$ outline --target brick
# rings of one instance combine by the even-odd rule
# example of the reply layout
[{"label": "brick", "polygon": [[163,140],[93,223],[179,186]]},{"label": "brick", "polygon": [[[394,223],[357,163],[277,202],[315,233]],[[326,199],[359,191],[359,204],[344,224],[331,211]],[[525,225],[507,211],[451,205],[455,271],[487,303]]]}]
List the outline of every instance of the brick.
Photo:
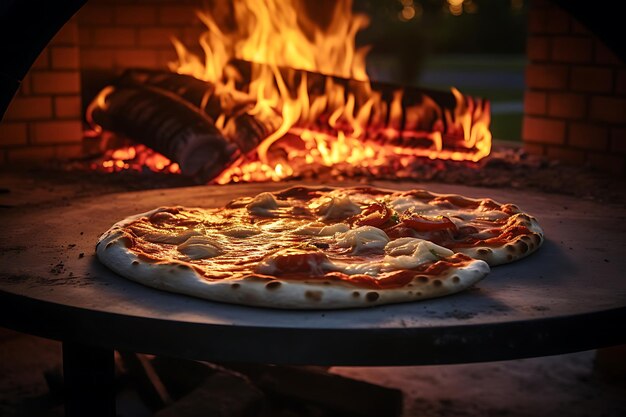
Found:
[{"label": "brick", "polygon": [[590,118],[593,120],[611,123],[621,124],[626,123],[626,98],[621,98],[598,96],[591,97],[590,108]]},{"label": "brick", "polygon": [[616,54],[602,42],[600,40],[596,40],[595,45],[594,58],[595,62],[599,64],[610,65],[616,65],[616,66],[624,64]]},{"label": "brick", "polygon": [[626,154],[626,128],[615,128],[611,129],[610,136],[610,151],[620,152]]},{"label": "brick", "polygon": [[75,20],[72,19],[65,24],[53,38],[50,43],[52,45],[68,45],[66,46],[76,45],[78,42],[78,26]]},{"label": "brick", "polygon": [[50,71],[32,73],[32,80],[33,92],[39,94],[65,94],[78,93],[80,90],[80,79],[78,71],[58,71],[54,72]]},{"label": "brick", "polygon": [[626,70],[621,70],[617,72],[614,92],[619,95],[626,95]]},{"label": "brick", "polygon": [[29,71],[26,75],[22,80],[20,84],[19,91],[19,95],[22,96],[30,96],[32,93],[32,75],[31,75],[33,71]]},{"label": "brick", "polygon": [[570,22],[570,18],[568,14],[556,7],[551,7],[543,9],[536,9],[531,7],[529,14],[529,26],[528,24],[529,33],[534,34],[547,33],[556,34],[569,32]]},{"label": "brick", "polygon": [[535,117],[525,116],[523,121],[522,134],[524,141],[533,142],[539,142],[547,144],[563,144],[565,140],[565,122],[560,120],[548,119]]},{"label": "brick", "polygon": [[138,32],[138,43],[140,46],[161,47],[172,47],[172,43],[171,38],[174,37],[181,38],[181,31],[174,27],[160,27],[158,28],[141,28]]},{"label": "brick", "polygon": [[593,53],[593,43],[591,39],[586,37],[576,37],[572,36],[562,37],[563,36],[552,38],[551,56],[553,61],[557,62],[574,63],[586,63],[592,61]]},{"label": "brick", "polygon": [[194,22],[197,22],[198,20],[193,7],[185,6],[181,5],[177,6],[167,6],[163,5],[158,8],[158,17],[160,23],[167,24],[188,25]]},{"label": "brick", "polygon": [[34,142],[38,144],[65,143],[78,142],[82,141],[83,130],[81,121],[48,121],[46,122],[34,122],[31,126],[31,136]]},{"label": "brick", "polygon": [[93,32],[92,28],[88,27],[79,27],[79,44],[81,48],[81,54],[82,52],[82,47],[86,47],[93,46],[94,41],[93,40]]},{"label": "brick", "polygon": [[109,6],[105,6],[96,4],[89,2],[77,13],[77,18],[80,26],[83,26],[85,24],[91,25],[98,24],[109,24],[113,22],[113,9]]},{"label": "brick", "polygon": [[85,155],[84,150],[82,144],[74,144],[72,145],[57,145],[55,148],[55,159],[63,160],[79,158]]},{"label": "brick", "polygon": [[36,147],[31,146],[23,148],[8,149],[6,157],[8,164],[28,163],[33,165],[54,159],[55,151],[54,146],[38,146]]},{"label": "brick", "polygon": [[622,174],[626,171],[625,160],[623,155],[617,155],[602,153],[597,154],[589,154],[587,158],[589,165],[601,171],[608,172],[615,174]]},{"label": "brick", "polygon": [[58,96],[54,98],[54,113],[57,118],[80,118],[82,109],[81,106],[81,100],[79,96]]},{"label": "brick", "polygon": [[79,69],[79,52],[77,46],[64,47],[58,46],[52,46],[50,51],[52,68],[55,69]]},{"label": "brick", "polygon": [[49,69],[50,65],[50,48],[48,47],[44,49],[33,63],[31,67],[31,69]]},{"label": "brick", "polygon": [[119,50],[115,51],[114,62],[117,67],[136,67],[157,68],[157,51],[153,50],[137,49],[127,49],[123,50]]},{"label": "brick", "polygon": [[585,160],[585,152],[580,150],[571,149],[562,147],[554,146],[547,146],[547,156],[552,159],[556,159],[569,164],[582,164]]},{"label": "brick", "polygon": [[534,143],[524,143],[523,147],[525,151],[531,154],[538,155],[544,155],[545,153],[545,146],[540,144]]},{"label": "brick", "polygon": [[0,147],[26,144],[28,140],[27,123],[10,122],[4,121],[0,123]]},{"label": "brick", "polygon": [[157,51],[157,65],[162,68],[168,68],[170,63],[178,61],[178,55],[172,47],[171,49],[161,50]]},{"label": "brick", "polygon": [[119,24],[126,25],[147,25],[156,24],[157,20],[157,16],[156,7],[150,6],[125,5],[123,6],[116,6],[114,10],[115,23]]},{"label": "brick", "polygon": [[533,61],[541,61],[548,60],[550,56],[550,45],[549,38],[544,36],[530,36],[527,41],[526,50],[527,58]]},{"label": "brick", "polygon": [[86,69],[109,69],[114,67],[115,61],[115,51],[111,49],[100,48],[96,49],[88,49],[81,49],[80,58],[81,68]]},{"label": "brick", "polygon": [[526,90],[524,96],[524,113],[532,115],[544,115],[547,111],[547,93],[541,92]]},{"label": "brick", "polygon": [[52,99],[49,97],[15,97],[10,104],[5,114],[4,120],[29,120],[46,119],[52,117]]},{"label": "brick", "polygon": [[584,95],[569,93],[550,93],[548,96],[548,115],[552,116],[568,118],[582,118],[586,113],[586,98]]},{"label": "brick", "polygon": [[569,125],[568,134],[568,144],[576,148],[596,150],[603,150],[607,149],[608,143],[608,130],[605,126],[601,125],[586,123],[573,123]]},{"label": "brick", "polygon": [[135,46],[135,33],[134,29],[128,28],[95,28],[93,31],[93,44],[99,46]]},{"label": "brick", "polygon": [[570,83],[572,90],[581,92],[604,93],[612,92],[613,86],[613,72],[611,69],[599,67],[573,67],[571,71],[571,79]]},{"label": "brick", "polygon": [[526,72],[526,84],[528,88],[547,89],[564,89],[568,83],[568,70],[567,66],[536,64],[527,65]]},{"label": "brick", "polygon": [[205,27],[194,26],[188,27],[183,29],[183,34],[181,40],[187,47],[191,47],[195,46],[199,44],[199,39],[202,34],[208,30]]}]

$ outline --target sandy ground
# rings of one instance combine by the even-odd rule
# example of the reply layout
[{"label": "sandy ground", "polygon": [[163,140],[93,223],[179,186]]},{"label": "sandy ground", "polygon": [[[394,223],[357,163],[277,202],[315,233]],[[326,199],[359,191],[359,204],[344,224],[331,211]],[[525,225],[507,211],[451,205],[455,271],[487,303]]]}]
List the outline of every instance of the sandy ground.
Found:
[{"label": "sandy ground", "polygon": [[[330,369],[334,373],[402,390],[405,398],[403,417],[525,417],[535,416],[584,417],[618,417],[626,415],[626,382],[609,379],[594,371],[594,351],[572,354],[511,361],[474,364],[410,367],[338,367]],[[54,417],[63,415],[59,397],[49,394],[43,372],[60,365],[61,352],[60,343],[0,329],[0,415],[6,417],[31,416]],[[118,408],[120,417],[143,417],[145,412],[139,406],[134,409],[127,398]]]}]

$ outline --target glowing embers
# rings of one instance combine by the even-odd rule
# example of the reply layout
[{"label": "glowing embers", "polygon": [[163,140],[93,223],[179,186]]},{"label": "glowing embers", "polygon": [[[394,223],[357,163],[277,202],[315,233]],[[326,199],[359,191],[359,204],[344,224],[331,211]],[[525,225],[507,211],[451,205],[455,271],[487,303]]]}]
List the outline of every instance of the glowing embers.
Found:
[{"label": "glowing embers", "polygon": [[128,146],[113,150],[107,150],[100,160],[91,164],[91,168],[98,171],[115,172],[126,170],[130,170],[142,172],[147,170],[155,172],[180,174],[180,169],[177,163],[174,163],[164,156],[141,144]]}]

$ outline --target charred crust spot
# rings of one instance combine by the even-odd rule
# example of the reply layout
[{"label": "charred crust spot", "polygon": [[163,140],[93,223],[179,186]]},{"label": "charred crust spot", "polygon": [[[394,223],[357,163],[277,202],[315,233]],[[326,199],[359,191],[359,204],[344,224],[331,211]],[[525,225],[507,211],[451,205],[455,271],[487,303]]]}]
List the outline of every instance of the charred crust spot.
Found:
[{"label": "charred crust spot", "polygon": [[181,269],[191,269],[191,267],[187,266],[189,265],[183,264],[178,264],[177,267]]},{"label": "charred crust spot", "polygon": [[538,233],[533,233],[532,237],[536,244],[539,245],[541,242],[542,238],[540,234]]},{"label": "charred crust spot", "polygon": [[360,297],[360,293],[357,291],[353,291],[352,293],[352,297],[356,298]]},{"label": "charred crust spot", "polygon": [[366,293],[366,297],[367,301],[372,302],[373,302],[379,299],[380,296],[378,292],[373,291]]},{"label": "charred crust spot", "polygon": [[524,242],[520,240],[517,244],[519,248],[522,253],[526,253],[529,249],[529,246]]},{"label": "charred crust spot", "polygon": [[240,288],[240,284],[238,283],[233,283],[229,286],[233,289],[237,289]]},{"label": "charred crust spot", "polygon": [[321,301],[322,297],[322,292],[320,291],[315,291],[309,290],[305,292],[305,298],[309,299],[310,300],[318,302]]},{"label": "charred crust spot", "polygon": [[279,281],[270,281],[264,286],[269,290],[274,290],[280,287],[283,284]]},{"label": "charred crust spot", "polygon": [[436,287],[440,287],[442,285],[442,281],[438,279],[434,279],[436,280],[433,280],[433,285]]},{"label": "charred crust spot", "polygon": [[133,242],[132,241],[128,236],[124,236],[120,238],[119,239],[120,243],[122,243],[126,248],[130,248],[131,247]]},{"label": "charred crust spot", "polygon": [[513,255],[509,254],[508,253],[507,258],[509,261],[513,260]]},{"label": "charred crust spot", "polygon": [[139,262],[135,260],[131,262],[131,265],[135,266],[139,265]]},{"label": "charred crust spot", "polygon": [[105,247],[105,249],[109,249],[114,243],[114,241],[110,241],[112,242],[107,243]]},{"label": "charred crust spot", "polygon": [[456,276],[454,276],[451,278],[453,283],[457,284],[461,281],[460,277]]},{"label": "charred crust spot", "polygon": [[530,236],[527,235],[521,236],[520,240],[521,239],[525,241],[528,242],[532,240]]},{"label": "charred crust spot", "polygon": [[322,284],[325,285],[331,285],[331,282],[329,281],[323,281]]},{"label": "charred crust spot", "polygon": [[478,254],[481,255],[487,255],[491,253],[491,249],[485,248],[479,248],[477,251]]},{"label": "charred crust spot", "polygon": [[511,252],[515,252],[515,248],[514,246],[510,244],[506,244],[504,247],[507,251]]},{"label": "charred crust spot", "polygon": [[422,276],[424,275],[417,277],[417,281],[421,283],[427,283],[429,280],[427,276]]},{"label": "charred crust spot", "polygon": [[418,292],[414,295],[418,296],[422,296],[422,292]]}]

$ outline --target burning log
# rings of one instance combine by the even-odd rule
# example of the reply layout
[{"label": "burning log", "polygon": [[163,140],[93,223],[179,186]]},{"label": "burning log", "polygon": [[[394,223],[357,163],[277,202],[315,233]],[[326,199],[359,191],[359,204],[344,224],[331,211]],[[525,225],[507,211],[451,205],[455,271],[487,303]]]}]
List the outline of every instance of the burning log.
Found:
[{"label": "burning log", "polygon": [[279,113],[274,110],[270,115],[257,114],[253,115],[248,112],[257,104],[248,94],[232,89],[216,88],[215,84],[187,75],[164,71],[141,69],[131,69],[124,72],[114,85],[126,87],[140,88],[146,86],[173,93],[217,122],[226,137],[237,145],[242,153],[246,153],[252,150],[264,139],[277,130],[282,121]]},{"label": "burning log", "polygon": [[87,119],[98,127],[121,134],[138,142],[146,145],[178,163],[183,174],[192,176],[201,181],[206,181],[213,178],[229,166],[239,153],[236,145],[229,143],[214,125],[213,120],[174,94],[153,88],[119,87],[106,87],[90,105],[87,112]]}]

